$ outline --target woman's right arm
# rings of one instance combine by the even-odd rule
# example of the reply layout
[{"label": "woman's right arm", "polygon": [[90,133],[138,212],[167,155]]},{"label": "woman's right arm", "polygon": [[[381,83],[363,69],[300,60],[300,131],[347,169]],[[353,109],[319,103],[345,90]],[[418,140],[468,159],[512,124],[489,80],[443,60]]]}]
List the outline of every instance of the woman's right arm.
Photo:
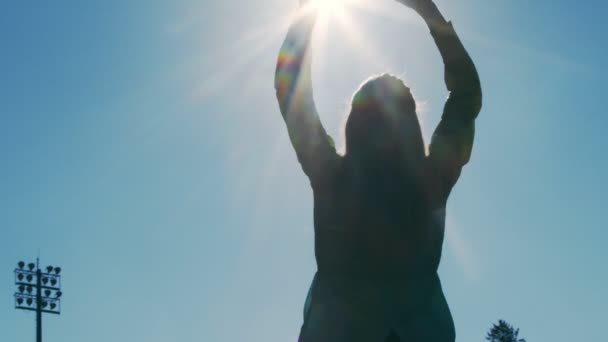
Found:
[{"label": "woman's right arm", "polygon": [[279,54],[275,77],[275,87],[280,109],[288,129],[289,136],[303,170],[313,182],[323,176],[330,160],[337,156],[333,143],[323,127],[317,112],[313,97],[311,74],[311,58],[310,43],[316,17],[315,9],[306,8],[307,1],[303,0],[296,17],[290,27]]}]

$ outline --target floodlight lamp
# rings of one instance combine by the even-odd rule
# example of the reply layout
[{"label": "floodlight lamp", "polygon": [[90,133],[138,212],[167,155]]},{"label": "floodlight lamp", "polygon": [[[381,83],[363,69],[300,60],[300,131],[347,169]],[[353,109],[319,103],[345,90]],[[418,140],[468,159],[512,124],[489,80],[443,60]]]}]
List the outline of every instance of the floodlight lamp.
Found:
[{"label": "floodlight lamp", "polygon": [[23,269],[25,265],[26,264],[22,261],[19,261],[18,264],[19,269]]},{"label": "floodlight lamp", "polygon": [[27,305],[30,306],[31,306],[33,302],[32,298],[28,298],[26,301]]},{"label": "floodlight lamp", "polygon": [[26,289],[27,292],[31,294],[33,290],[34,289],[30,286],[29,285]]},{"label": "floodlight lamp", "polygon": [[51,303],[50,305],[50,309],[53,310],[58,306],[54,303]]},{"label": "floodlight lamp", "polygon": [[51,294],[51,290],[46,289],[45,292],[44,291],[46,297],[49,297]]},{"label": "floodlight lamp", "polygon": [[25,291],[25,287],[24,285],[20,285],[18,288],[19,292],[22,293]]},{"label": "floodlight lamp", "polygon": [[27,281],[30,282],[31,282],[33,278],[31,274],[28,274],[26,277]]},{"label": "floodlight lamp", "polygon": [[54,268],[55,274],[59,275],[61,271],[61,268],[60,267],[56,267]]},{"label": "floodlight lamp", "polygon": [[46,284],[48,283],[49,279],[47,277],[43,277],[42,280],[43,284],[47,285]]},{"label": "floodlight lamp", "polygon": [[35,268],[35,264],[33,263],[29,263],[28,266],[29,270],[31,271]]},{"label": "floodlight lamp", "polygon": [[21,298],[17,298],[17,301],[18,305],[22,305],[24,300],[22,299],[24,298],[19,297]]},{"label": "floodlight lamp", "polygon": [[47,266],[46,271],[47,269],[47,273],[51,273],[53,270],[53,266],[49,266],[51,265]]},{"label": "floodlight lamp", "polygon": [[41,304],[42,308],[47,308],[45,307],[49,304],[45,301],[42,301]]},{"label": "floodlight lamp", "polygon": [[17,276],[18,280],[21,281],[24,279],[24,275],[21,273],[20,272]]},{"label": "floodlight lamp", "polygon": [[53,277],[50,281],[52,286],[55,286],[57,284],[57,280],[54,278]]},{"label": "floodlight lamp", "polygon": [[55,296],[56,298],[60,298],[62,296],[62,292],[60,291],[56,291]]}]

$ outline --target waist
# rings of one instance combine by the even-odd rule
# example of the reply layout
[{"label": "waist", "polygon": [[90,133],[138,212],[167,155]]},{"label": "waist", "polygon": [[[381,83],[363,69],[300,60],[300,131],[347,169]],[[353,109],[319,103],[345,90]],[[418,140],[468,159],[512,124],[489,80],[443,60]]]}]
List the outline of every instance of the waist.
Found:
[{"label": "waist", "polygon": [[358,284],[372,287],[376,286],[383,287],[407,287],[432,283],[438,277],[436,271],[426,268],[417,268],[419,269],[410,268],[397,270],[377,269],[368,269],[366,268],[354,270],[350,269],[345,270],[343,269],[338,270],[330,268],[326,269],[319,267],[316,276],[326,282],[330,282],[340,284]]},{"label": "waist", "polygon": [[419,236],[402,233],[389,233],[381,231],[359,232],[325,230],[315,232],[315,255],[319,271],[326,273],[338,273],[356,276],[376,275],[391,278],[403,278],[422,273],[431,274],[436,272],[441,254],[441,241],[427,241]]},{"label": "waist", "polygon": [[429,278],[436,273],[438,265],[439,258],[427,255],[419,250],[401,250],[397,253],[383,252],[385,253],[367,253],[356,250],[352,251],[339,248],[331,249],[316,249],[316,259],[319,273],[328,277],[340,277],[365,280],[368,279],[375,279],[389,281],[407,281],[411,279]]},{"label": "waist", "polygon": [[381,278],[373,277],[361,277],[360,275],[329,273],[318,271],[311,289],[311,298],[315,303],[323,302],[327,305],[340,305],[344,303],[353,309],[369,311],[378,314],[386,314],[402,316],[415,309],[425,305],[438,285],[439,279],[437,273],[427,274],[411,274],[406,277]]}]

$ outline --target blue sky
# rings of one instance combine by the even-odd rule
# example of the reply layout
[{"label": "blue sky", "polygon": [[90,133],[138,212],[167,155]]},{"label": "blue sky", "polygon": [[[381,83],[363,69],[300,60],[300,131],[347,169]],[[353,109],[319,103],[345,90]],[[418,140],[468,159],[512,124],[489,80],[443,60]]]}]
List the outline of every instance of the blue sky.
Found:
[{"label": "blue sky", "polygon": [[[0,11],[0,266],[0,340],[29,341],[34,339],[34,314],[13,310],[13,269],[19,260],[31,261],[39,254],[43,263],[63,267],[63,315],[43,318],[46,341],[295,341],[301,324],[303,300],[314,271],[311,191],[290,147],[274,96],[273,81],[274,62],[296,1],[148,1],[103,1],[4,2]],[[480,341],[493,321],[503,317],[517,326],[529,341],[601,340],[608,296],[605,210],[608,166],[605,149],[605,82],[606,28],[603,23],[607,5],[600,1],[457,1],[436,0],[446,17],[451,19],[477,65],[486,99],[479,118],[473,157],[449,200],[446,238],[440,273],[460,341]],[[389,71],[406,79],[422,108],[420,116],[427,141],[437,123],[446,96],[440,58],[422,21],[392,1],[377,1],[373,10],[351,10],[352,24],[345,27],[330,19],[315,37],[314,83],[317,103],[327,129],[340,142],[340,129],[351,93],[370,75]]]}]

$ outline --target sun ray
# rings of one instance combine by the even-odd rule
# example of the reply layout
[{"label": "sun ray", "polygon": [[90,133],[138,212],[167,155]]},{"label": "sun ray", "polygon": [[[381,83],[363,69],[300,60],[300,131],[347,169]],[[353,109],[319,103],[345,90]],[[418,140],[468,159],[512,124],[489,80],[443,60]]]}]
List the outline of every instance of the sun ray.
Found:
[{"label": "sun ray", "polygon": [[309,6],[314,9],[319,10],[321,15],[332,15],[344,11],[346,6],[350,5],[352,3],[356,0],[311,0]]},{"label": "sun ray", "polygon": [[409,20],[415,17],[413,11],[401,10],[395,10],[391,4],[383,3],[379,3],[373,0],[358,0],[350,3],[349,6],[352,10],[358,12],[362,12],[388,18],[403,20]]},{"label": "sun ray", "polygon": [[[310,10],[319,10],[319,19],[316,36],[318,40],[316,44],[322,52],[327,43],[327,36],[333,22],[337,23],[337,27],[342,31],[345,39],[351,44],[353,49],[380,68],[385,69],[391,64],[380,55],[372,44],[373,40],[367,38],[361,29],[353,22],[351,10],[372,13],[384,16],[404,18],[408,15],[396,14],[404,11],[391,11],[389,6],[379,4],[370,0],[311,0],[305,11],[299,11],[300,15]],[[196,93],[200,96],[226,86],[228,81],[248,67],[252,65],[253,61],[278,39],[292,18],[287,18],[284,22],[265,25],[253,29],[241,37],[238,41],[227,46],[219,51],[210,53],[218,56],[212,60],[221,60],[231,64],[226,68],[222,68],[222,73],[216,72],[207,75]],[[212,65],[211,67],[202,69],[216,69]],[[205,53],[209,55],[209,50]]]},{"label": "sun ray", "polygon": [[363,30],[362,30],[354,23],[352,15],[349,13],[343,13],[342,15],[336,16],[337,21],[345,39],[352,49],[363,56],[367,61],[372,63],[376,68],[383,69],[381,71],[385,71],[390,65],[389,61],[382,55],[378,53],[379,49],[374,45],[373,40],[368,37]]},{"label": "sun ray", "polygon": [[222,64],[220,69],[217,65],[206,65],[202,69],[206,71],[212,71],[204,76],[194,92],[195,99],[211,95],[218,91],[222,90],[232,81],[236,81],[236,77],[251,69],[254,63],[259,60],[259,57],[269,52],[269,47],[280,41],[282,34],[281,30],[270,26],[265,28],[259,29],[226,48],[216,52],[217,57],[209,59],[215,63]]}]

